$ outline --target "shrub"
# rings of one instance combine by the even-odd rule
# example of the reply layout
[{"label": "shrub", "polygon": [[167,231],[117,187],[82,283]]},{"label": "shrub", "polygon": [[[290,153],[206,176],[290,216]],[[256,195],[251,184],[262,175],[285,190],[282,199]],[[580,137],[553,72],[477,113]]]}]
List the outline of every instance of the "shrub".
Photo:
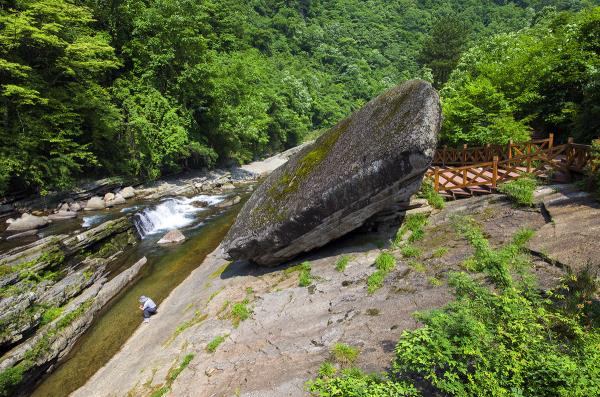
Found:
[{"label": "shrub", "polygon": [[214,338],[208,343],[206,347],[206,351],[210,353],[214,353],[220,344],[225,341],[225,340],[228,335],[219,335]]},{"label": "shrub", "polygon": [[252,313],[251,309],[246,306],[250,303],[248,299],[244,299],[243,301],[232,304],[231,314],[232,320],[234,327],[238,327],[240,322],[245,320],[249,318]]},{"label": "shrub", "polygon": [[308,286],[312,283],[311,266],[309,262],[304,262],[301,264],[301,268],[299,278],[299,286],[303,287],[307,287]]},{"label": "shrub", "polygon": [[433,184],[429,180],[425,180],[422,184],[420,189],[419,196],[426,199],[431,207],[438,209],[443,209],[445,206],[445,201],[443,197],[439,193],[435,191]]},{"label": "shrub", "polygon": [[343,343],[336,343],[332,349],[331,353],[336,362],[341,365],[344,366],[353,364],[356,360],[358,356],[359,352],[357,348],[351,346]]},{"label": "shrub", "polygon": [[534,177],[528,176],[522,176],[521,178],[511,181],[503,183],[498,186],[498,190],[506,195],[514,202],[520,205],[529,206],[533,206],[533,194],[538,185],[538,181]]},{"label": "shrub", "polygon": [[382,270],[377,270],[368,277],[367,281],[368,293],[372,294],[376,291],[383,286],[383,283],[387,274],[388,273]]},{"label": "shrub", "polygon": [[407,381],[393,381],[381,376],[373,375],[368,375],[357,369],[351,371],[347,370],[343,371],[341,377],[322,376],[312,381],[307,382],[308,391],[314,396],[325,397],[415,397],[420,395],[415,387]]},{"label": "shrub", "polygon": [[346,271],[345,270],[350,260],[350,256],[348,255],[344,255],[336,261],[335,266],[336,270],[340,272]]},{"label": "shrub", "polygon": [[319,368],[318,375],[320,377],[325,377],[327,378],[335,376],[337,372],[337,370],[333,364],[329,362],[323,362]]},{"label": "shrub", "polygon": [[396,258],[391,254],[387,252],[382,252],[384,253],[379,254],[375,261],[375,267],[379,270],[381,270],[385,272],[389,272],[390,271],[395,267],[396,263]]}]

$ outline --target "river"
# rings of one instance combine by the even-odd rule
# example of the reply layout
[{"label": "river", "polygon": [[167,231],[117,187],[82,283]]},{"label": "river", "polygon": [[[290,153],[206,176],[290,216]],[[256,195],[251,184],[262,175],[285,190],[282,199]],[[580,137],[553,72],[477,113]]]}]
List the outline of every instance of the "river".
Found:
[{"label": "river", "polygon": [[[136,217],[136,226],[140,234],[144,237],[139,244],[122,255],[119,261],[113,265],[113,271],[129,266],[145,255],[148,261],[138,278],[107,305],[65,358],[52,373],[43,380],[31,395],[35,397],[53,397],[66,396],[81,386],[117,352],[140,324],[142,319],[138,307],[138,299],[140,295],[147,295],[154,299],[160,307],[160,302],[196,268],[219,244],[233,222],[241,204],[226,210],[211,209],[207,210],[199,209],[194,205],[194,201],[215,202],[222,198],[211,196],[198,196],[192,199],[182,198],[167,199],[156,205],[139,211]],[[156,242],[168,228],[177,227],[186,235],[186,241],[179,245],[168,247],[157,246]]]}]

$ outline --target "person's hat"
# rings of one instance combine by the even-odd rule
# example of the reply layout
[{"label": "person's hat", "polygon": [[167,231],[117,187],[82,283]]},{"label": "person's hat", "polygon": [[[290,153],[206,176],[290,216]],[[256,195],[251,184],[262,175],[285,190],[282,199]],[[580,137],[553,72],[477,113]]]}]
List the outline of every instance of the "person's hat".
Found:
[{"label": "person's hat", "polygon": [[144,303],[147,299],[148,298],[142,295],[139,299],[140,304],[141,303]]}]

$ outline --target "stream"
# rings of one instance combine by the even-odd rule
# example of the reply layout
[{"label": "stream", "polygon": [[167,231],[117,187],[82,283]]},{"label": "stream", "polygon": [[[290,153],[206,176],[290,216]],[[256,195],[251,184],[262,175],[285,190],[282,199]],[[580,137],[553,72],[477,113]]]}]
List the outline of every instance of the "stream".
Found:
[{"label": "stream", "polygon": [[[149,206],[132,206],[120,210],[121,213],[134,212],[134,223],[142,240],[122,255],[115,263],[111,264],[111,271],[115,274],[130,266],[143,256],[147,257],[148,261],[137,278],[108,304],[96,317],[90,327],[53,372],[43,379],[32,393],[33,397],[51,397],[66,396],[81,386],[119,350],[140,324],[142,320],[138,306],[138,297],[143,294],[151,297],[159,305],[169,294],[176,287],[218,246],[233,222],[241,204],[227,209],[219,209],[210,206],[225,200],[225,196],[211,196],[201,195],[190,198],[182,197],[168,198]],[[176,227],[187,237],[183,243],[175,246],[159,246],[155,243],[163,236],[166,231]],[[114,212],[109,215],[97,214],[86,215],[83,219],[83,226],[88,227],[96,225],[118,215]]]}]

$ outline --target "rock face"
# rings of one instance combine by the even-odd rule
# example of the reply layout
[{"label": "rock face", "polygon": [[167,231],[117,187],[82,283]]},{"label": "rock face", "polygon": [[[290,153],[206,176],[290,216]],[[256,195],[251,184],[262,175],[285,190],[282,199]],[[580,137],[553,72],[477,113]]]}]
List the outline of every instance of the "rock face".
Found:
[{"label": "rock face", "polygon": [[49,218],[42,216],[37,216],[26,213],[19,218],[10,223],[6,230],[9,231],[24,231],[36,229],[45,226],[49,223]]},{"label": "rock face", "polygon": [[367,219],[396,202],[406,201],[419,189],[424,173],[432,160],[441,123],[441,109],[438,95],[428,82],[412,80],[394,88],[371,101],[362,108],[336,125],[317,140],[291,157],[287,163],[274,171],[254,193],[241,211],[223,243],[224,249],[232,259],[247,259],[262,265],[276,265],[342,236],[362,225]]},{"label": "rock face", "polygon": [[185,236],[178,230],[174,229],[165,234],[157,243],[160,244],[176,244],[181,242],[185,240]]},{"label": "rock face", "polygon": [[119,192],[124,199],[126,199],[133,198],[135,195],[135,191],[133,187],[132,186],[128,186],[124,188]]}]

